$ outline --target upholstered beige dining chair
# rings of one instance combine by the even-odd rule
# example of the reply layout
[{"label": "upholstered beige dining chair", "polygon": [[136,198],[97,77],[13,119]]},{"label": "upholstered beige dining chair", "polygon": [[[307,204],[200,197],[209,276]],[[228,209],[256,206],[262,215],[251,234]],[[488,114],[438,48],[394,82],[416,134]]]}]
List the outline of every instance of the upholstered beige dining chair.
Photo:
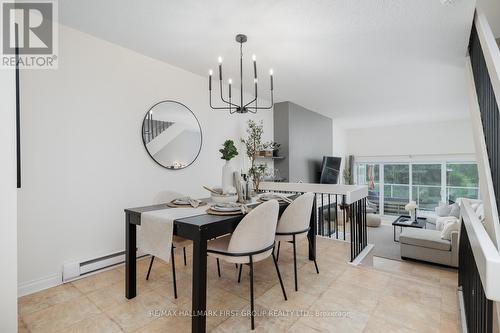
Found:
[{"label": "upholstered beige dining chair", "polygon": [[[297,272],[296,241],[306,238],[310,227],[310,221],[314,198],[314,193],[308,192],[295,199],[284,211],[278,222],[276,233],[276,241],[278,241],[278,251],[277,255],[279,259],[279,249],[281,240],[292,243],[293,247],[295,290],[298,291]],[[314,262],[317,273],[320,274],[316,260],[314,258]],[[310,242],[308,239],[309,247],[312,247]]]},{"label": "upholstered beige dining chair", "polygon": [[240,222],[232,234],[208,241],[207,249],[208,255],[232,263],[240,264],[240,277],[242,264],[248,264],[250,268],[250,295],[251,317],[251,329],[254,330],[254,294],[253,281],[254,263],[265,259],[272,256],[285,301],[287,299],[286,294],[277,263],[274,254],[274,242],[279,209],[279,204],[275,199],[261,204],[249,212]]},{"label": "upholstered beige dining chair", "polygon": [[[187,265],[186,254],[186,246],[190,246],[191,242],[190,240],[180,237],[174,234],[172,238],[171,257],[172,263],[171,261],[173,280],[174,297],[177,298],[176,278],[174,249],[183,247],[184,265]],[[154,204],[161,204],[170,202],[178,198],[185,197],[182,194],[170,191],[162,191],[157,194],[154,198]],[[147,274],[146,279],[148,281],[150,275],[155,256],[152,255]]]}]

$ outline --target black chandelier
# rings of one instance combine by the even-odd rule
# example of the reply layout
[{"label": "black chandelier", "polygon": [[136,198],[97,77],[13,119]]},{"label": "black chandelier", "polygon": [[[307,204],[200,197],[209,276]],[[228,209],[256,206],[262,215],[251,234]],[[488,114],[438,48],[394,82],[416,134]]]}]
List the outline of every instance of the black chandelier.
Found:
[{"label": "black chandelier", "polygon": [[222,57],[218,57],[219,67],[219,78],[220,94],[222,102],[228,106],[218,107],[214,107],[212,104],[212,79],[213,71],[209,70],[209,99],[210,107],[215,110],[228,110],[230,114],[237,113],[255,113],[259,110],[267,109],[271,109],[273,106],[273,70],[269,70],[270,78],[270,84],[271,102],[270,106],[260,107],[258,105],[258,88],[257,71],[256,56],[252,55],[254,72],[254,84],[255,90],[254,95],[254,99],[243,105],[243,57],[242,46],[247,40],[247,36],[243,34],[239,34],[234,38],[240,45],[240,103],[239,105],[232,103],[232,95],[231,91],[232,83],[231,79],[228,80],[228,100],[225,99],[223,93]]}]

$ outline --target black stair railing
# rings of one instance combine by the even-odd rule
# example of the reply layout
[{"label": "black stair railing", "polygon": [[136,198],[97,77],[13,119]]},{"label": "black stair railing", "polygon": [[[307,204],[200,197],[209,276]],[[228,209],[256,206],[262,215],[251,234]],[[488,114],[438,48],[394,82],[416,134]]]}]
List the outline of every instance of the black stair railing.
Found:
[{"label": "black stair railing", "polygon": [[479,37],[475,25],[473,25],[469,45],[469,51],[476,91],[480,111],[481,119],[485,140],[491,173],[495,195],[496,204],[498,210],[500,207],[500,137],[499,133],[500,127],[500,121],[498,105],[493,88]]},{"label": "black stair railing", "polygon": [[[477,30],[477,19],[475,19],[472,29],[469,44],[469,53],[482,125],[497,207],[498,210],[500,206],[500,121],[498,105],[485,58],[482,45]],[[474,257],[474,253],[470,243],[467,229],[462,221],[459,246],[459,272],[458,283],[463,295],[466,324],[468,332],[492,332],[493,326],[493,302],[486,297],[477,264]]]},{"label": "black stair railing", "polygon": [[468,236],[467,229],[462,220],[462,225],[460,234],[459,249],[459,265],[458,284],[461,288],[464,301],[464,308],[466,320],[467,331],[470,333],[491,333],[493,325],[493,302],[486,297],[481,280],[480,276]]},{"label": "black stair railing", "polygon": [[173,122],[169,122],[160,120],[157,120],[153,119],[153,115],[154,114],[150,113],[146,116],[146,120],[144,126],[143,137],[144,141],[146,144],[150,142],[168,128],[174,124]]}]

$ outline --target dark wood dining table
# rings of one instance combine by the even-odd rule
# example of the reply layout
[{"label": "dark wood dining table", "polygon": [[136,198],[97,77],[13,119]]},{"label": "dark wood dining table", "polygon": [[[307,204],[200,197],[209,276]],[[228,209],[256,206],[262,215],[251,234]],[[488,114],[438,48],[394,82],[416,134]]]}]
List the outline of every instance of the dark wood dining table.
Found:
[{"label": "dark wood dining table", "polygon": [[[192,332],[206,332],[207,270],[207,241],[214,238],[233,232],[237,225],[242,219],[244,215],[222,216],[203,214],[174,220],[173,230],[174,234],[193,241],[192,280]],[[141,213],[165,209],[173,209],[164,204],[155,205],[125,209],[125,224],[126,232],[125,241],[126,245],[125,278],[125,295],[128,300],[136,297],[136,250],[136,228],[141,225]],[[311,244],[309,251],[309,260],[316,259],[316,203],[314,203],[310,224],[310,229],[308,234]],[[280,206],[280,216],[289,204],[282,202]]]}]

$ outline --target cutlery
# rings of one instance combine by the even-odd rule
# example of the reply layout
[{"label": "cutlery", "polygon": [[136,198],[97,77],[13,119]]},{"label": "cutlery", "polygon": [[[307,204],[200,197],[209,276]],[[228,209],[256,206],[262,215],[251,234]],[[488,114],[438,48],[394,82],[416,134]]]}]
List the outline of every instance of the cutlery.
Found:
[{"label": "cutlery", "polygon": [[220,191],[220,192],[210,188],[206,186],[201,186],[205,189],[212,193],[219,195],[223,195],[222,191]]}]

